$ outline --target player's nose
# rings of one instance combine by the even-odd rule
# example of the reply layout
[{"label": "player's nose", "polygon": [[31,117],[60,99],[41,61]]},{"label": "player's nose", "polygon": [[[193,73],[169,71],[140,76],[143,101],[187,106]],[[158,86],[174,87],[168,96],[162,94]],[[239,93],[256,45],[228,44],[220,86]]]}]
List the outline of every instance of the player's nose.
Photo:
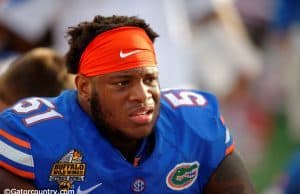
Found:
[{"label": "player's nose", "polygon": [[144,103],[145,101],[146,103],[148,99],[151,98],[152,94],[151,94],[149,86],[146,85],[143,81],[144,80],[139,80],[141,81],[136,82],[132,88],[130,94],[130,100],[138,101]]}]

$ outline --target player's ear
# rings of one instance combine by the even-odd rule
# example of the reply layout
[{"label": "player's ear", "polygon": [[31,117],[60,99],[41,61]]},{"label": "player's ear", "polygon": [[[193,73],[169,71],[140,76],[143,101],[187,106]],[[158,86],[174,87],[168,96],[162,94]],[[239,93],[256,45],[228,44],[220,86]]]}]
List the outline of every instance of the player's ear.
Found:
[{"label": "player's ear", "polygon": [[76,74],[75,80],[75,84],[78,91],[79,97],[84,100],[87,101],[89,101],[91,93],[92,83],[91,85],[91,80],[87,77],[83,75],[79,74],[77,76]]}]

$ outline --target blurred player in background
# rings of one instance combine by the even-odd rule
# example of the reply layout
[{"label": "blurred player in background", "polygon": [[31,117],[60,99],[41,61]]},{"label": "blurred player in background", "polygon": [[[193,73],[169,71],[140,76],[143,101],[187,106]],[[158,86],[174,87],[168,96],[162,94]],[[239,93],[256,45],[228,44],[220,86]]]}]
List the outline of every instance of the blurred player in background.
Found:
[{"label": "blurred player in background", "polygon": [[13,61],[8,67],[3,74],[0,75],[0,111],[18,101],[19,99],[31,96],[54,96],[58,95],[61,91],[68,88],[72,88],[71,76],[67,72],[64,58],[57,53],[53,50],[48,48],[36,48],[22,55]]}]

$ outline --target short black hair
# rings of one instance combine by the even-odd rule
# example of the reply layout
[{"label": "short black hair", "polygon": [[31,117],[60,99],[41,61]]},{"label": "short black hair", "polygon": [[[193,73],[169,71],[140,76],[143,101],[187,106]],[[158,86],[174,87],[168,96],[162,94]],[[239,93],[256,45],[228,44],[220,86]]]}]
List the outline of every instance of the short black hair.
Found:
[{"label": "short black hair", "polygon": [[69,27],[67,34],[68,39],[68,43],[70,47],[66,55],[66,62],[67,68],[69,72],[74,74],[78,73],[80,57],[81,57],[82,53],[87,46],[97,35],[112,29],[120,27],[127,26],[139,27],[145,30],[146,34],[149,36],[150,40],[154,43],[155,38],[159,35],[151,29],[149,25],[144,21],[146,20],[141,19],[136,16],[119,16],[115,15],[107,17],[99,15],[94,17],[93,21],[89,22],[87,21],[79,23],[76,27]]}]

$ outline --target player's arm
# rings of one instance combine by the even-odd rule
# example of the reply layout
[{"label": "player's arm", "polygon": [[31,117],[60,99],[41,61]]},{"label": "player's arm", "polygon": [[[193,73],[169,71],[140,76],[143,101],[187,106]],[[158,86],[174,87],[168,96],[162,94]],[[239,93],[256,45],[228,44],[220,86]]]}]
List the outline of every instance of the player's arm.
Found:
[{"label": "player's arm", "polygon": [[4,193],[4,190],[7,189],[35,189],[32,182],[26,179],[24,179],[15,175],[4,169],[0,167],[0,193]]},{"label": "player's arm", "polygon": [[226,156],[214,173],[207,184],[204,189],[204,194],[219,194],[223,193],[230,194],[256,194],[256,192],[251,182],[247,171],[243,164],[243,163],[239,155],[238,155],[235,150],[234,152]]}]

